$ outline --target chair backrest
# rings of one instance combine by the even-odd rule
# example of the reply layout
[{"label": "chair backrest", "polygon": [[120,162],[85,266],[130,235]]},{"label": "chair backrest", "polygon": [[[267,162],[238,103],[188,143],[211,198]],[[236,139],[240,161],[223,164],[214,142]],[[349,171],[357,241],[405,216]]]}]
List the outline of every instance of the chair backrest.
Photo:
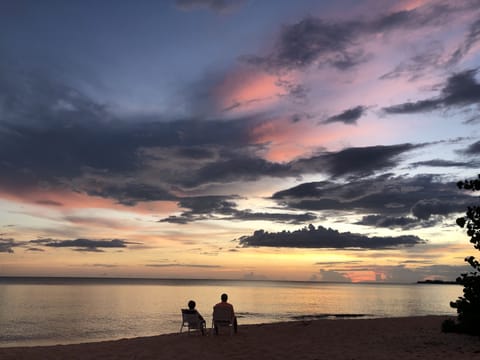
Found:
[{"label": "chair backrest", "polygon": [[225,306],[215,306],[213,310],[213,321],[226,322],[230,322],[230,324],[233,320],[233,315],[232,311],[229,307]]},{"label": "chair backrest", "polygon": [[200,324],[200,320],[198,312],[196,310],[182,309],[181,308],[182,314],[182,318],[183,322],[188,324],[191,328],[198,327]]}]

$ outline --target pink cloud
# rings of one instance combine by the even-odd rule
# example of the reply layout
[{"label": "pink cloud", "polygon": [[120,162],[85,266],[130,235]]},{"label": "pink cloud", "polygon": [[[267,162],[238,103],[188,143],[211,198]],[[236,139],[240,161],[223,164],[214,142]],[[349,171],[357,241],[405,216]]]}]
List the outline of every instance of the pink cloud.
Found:
[{"label": "pink cloud", "polygon": [[265,144],[267,147],[263,156],[270,161],[281,162],[285,162],[290,161],[296,158],[310,156],[320,150],[337,151],[349,146],[357,146],[368,145],[371,141],[376,139],[380,136],[383,139],[396,135],[391,133],[391,129],[387,125],[371,121],[364,121],[361,126],[344,125],[343,123],[324,125],[320,125],[318,120],[303,120],[298,122],[294,122],[288,118],[276,118],[263,122],[251,130],[251,136],[252,142],[259,144]]},{"label": "pink cloud", "polygon": [[246,68],[238,68],[225,76],[223,80],[214,88],[213,93],[219,104],[219,107],[224,110],[236,110],[234,109],[253,111],[270,106],[278,101],[278,96],[286,92],[278,83],[277,77],[254,69]]}]

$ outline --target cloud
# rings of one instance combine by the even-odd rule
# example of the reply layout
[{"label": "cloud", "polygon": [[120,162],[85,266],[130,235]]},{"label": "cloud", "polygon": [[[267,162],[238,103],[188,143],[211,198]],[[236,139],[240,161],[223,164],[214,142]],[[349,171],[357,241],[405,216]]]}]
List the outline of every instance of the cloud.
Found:
[{"label": "cloud", "polygon": [[421,199],[414,204],[411,209],[412,215],[419,219],[423,220],[427,220],[433,215],[446,215],[457,212],[461,209],[457,202],[445,200],[435,199]]},{"label": "cloud", "polygon": [[13,239],[10,239],[0,238],[0,253],[14,253],[14,252],[13,248],[20,245],[21,244],[16,243]]},{"label": "cloud", "polygon": [[[315,173],[336,177],[366,176],[390,169],[402,162],[402,155],[424,145],[402,144],[395,145],[347,148],[337,152],[320,152],[307,158],[297,158],[289,162],[275,162],[264,159],[265,150],[270,146],[271,138],[258,135],[256,128],[266,132],[278,131],[270,123],[263,127],[265,116],[259,115],[234,118],[228,120],[168,119],[137,116],[119,119],[106,107],[90,99],[77,90],[36,73],[28,75],[8,72],[13,85],[3,84],[5,97],[14,99],[6,102],[0,127],[0,188],[5,192],[19,194],[40,194],[47,188],[52,192],[71,192],[109,199],[126,206],[134,206],[141,202],[166,201],[179,201],[183,192],[245,181],[257,181],[263,178],[289,178]],[[257,213],[249,210],[229,209],[230,215],[217,210],[217,215],[229,216],[233,219],[258,219],[297,223],[314,220],[312,214],[295,215],[275,213]],[[192,208],[180,216],[170,217],[167,221],[183,223],[207,216]],[[366,109],[359,106],[336,115],[336,120],[351,121]],[[58,206],[63,205],[60,199],[37,197],[31,200],[43,205]],[[27,90],[18,84],[28,84]],[[72,106],[58,106],[59,102]],[[297,125],[289,120],[290,127]]]},{"label": "cloud", "polygon": [[223,266],[215,265],[195,264],[191,264],[171,263],[162,263],[160,264],[146,264],[145,266],[149,267],[166,268],[174,267],[193,268],[220,268]]},{"label": "cloud", "polygon": [[409,81],[414,81],[423,75],[426,69],[429,69],[442,66],[442,57],[444,49],[441,43],[436,41],[430,43],[423,48],[406,61],[403,61],[399,64],[391,71],[379,77],[380,80],[387,80],[396,79],[405,75],[409,76]]},{"label": "cloud", "polygon": [[135,182],[120,184],[109,184],[107,183],[100,187],[97,186],[102,182],[96,181],[97,188],[94,186],[89,186],[88,182],[84,183],[86,185],[86,191],[88,195],[117,199],[119,203],[128,206],[133,206],[142,201],[166,201],[175,200],[178,198],[168,191],[163,189],[161,185],[152,185],[140,183],[133,183]]},{"label": "cloud", "polygon": [[452,65],[457,63],[469,53],[472,48],[480,39],[480,19],[475,20],[469,27],[469,31],[464,41],[456,50],[451,56],[450,61],[449,59],[449,64]]},{"label": "cloud", "polygon": [[361,220],[356,222],[355,224],[362,225],[370,226],[380,228],[392,228],[390,229],[400,228],[404,230],[412,229],[421,225],[421,223],[418,218],[410,217],[392,217],[380,215],[367,215],[363,216]]},{"label": "cloud", "polygon": [[93,267],[110,268],[114,268],[119,266],[120,265],[110,264],[105,264],[95,263],[97,264],[92,264]]},{"label": "cloud", "polygon": [[320,275],[320,279],[316,279],[318,280],[328,282],[352,282],[352,280],[346,275],[340,272],[329,270],[319,269]]},{"label": "cloud", "polygon": [[175,3],[178,8],[185,11],[189,11],[197,9],[204,8],[212,10],[216,12],[225,12],[230,11],[239,7],[246,1],[244,0],[175,0]]},{"label": "cloud", "polygon": [[407,152],[418,148],[425,145],[416,145],[408,144],[403,144],[384,146],[352,147],[336,152],[328,152],[306,159],[301,159],[292,164],[292,167],[302,173],[313,172],[320,172],[329,174],[333,177],[346,176],[368,176],[373,174],[378,171],[391,169],[398,164],[400,155]]},{"label": "cloud", "polygon": [[440,96],[415,102],[409,102],[382,108],[387,114],[405,114],[431,111],[448,107],[460,107],[480,103],[480,85],[475,78],[478,69],[469,69],[452,75],[448,79],[442,90]]},{"label": "cloud", "polygon": [[[372,20],[336,21],[328,21],[313,16],[307,17],[296,23],[283,26],[273,49],[269,54],[245,56],[242,58],[245,62],[262,67],[268,70],[287,71],[306,68],[312,65],[322,66],[326,65],[342,70],[347,70],[367,61],[371,58],[359,44],[363,38],[374,38],[380,34],[389,33],[399,29],[408,31],[428,26],[437,26],[446,22],[449,14],[454,13],[457,9],[446,4],[439,5],[428,5],[409,10],[405,10],[377,15]],[[464,10],[458,7],[458,11]]]},{"label": "cloud", "polygon": [[[264,172],[274,171],[282,166],[265,162],[251,154],[251,128],[259,117],[242,117],[228,121],[218,120],[168,119],[140,116],[119,118],[106,107],[97,103],[74,88],[63,84],[38,72],[24,72],[0,64],[0,76],[7,76],[10,81],[0,82],[0,98],[2,117],[0,124],[0,189],[19,194],[27,194],[39,189],[70,190],[95,196],[117,199],[120,204],[131,205],[144,201],[177,200],[171,190],[173,185],[195,186],[214,180],[208,173],[212,167],[216,169],[219,181],[230,181],[237,176],[249,178],[248,170],[240,173],[244,166],[253,173],[257,173],[256,168],[271,167]],[[60,206],[60,202],[41,198],[33,201],[43,205]],[[238,151],[228,151],[229,146],[236,146]],[[58,107],[59,103],[72,105]]]},{"label": "cloud", "polygon": [[436,159],[432,159],[434,160],[422,161],[416,162],[411,164],[410,166],[415,168],[418,167],[422,166],[437,167],[453,167],[470,168],[474,165],[473,164],[469,162],[449,161],[450,160]]},{"label": "cloud", "polygon": [[433,226],[436,216],[446,216],[453,213],[462,212],[472,201],[471,197],[458,191],[454,182],[441,182],[439,178],[432,175],[424,175],[412,177],[397,177],[387,174],[380,176],[353,181],[346,183],[328,181],[304,183],[286,190],[273,194],[272,198],[285,207],[291,209],[300,209],[310,211],[338,211],[353,212],[365,217],[359,222],[365,225],[382,224],[387,227],[406,227],[415,226],[415,222],[408,219],[416,218],[419,226]]},{"label": "cloud", "polygon": [[477,142],[470,144],[465,150],[461,151],[463,153],[467,155],[474,156],[480,154],[480,141],[477,141]]},{"label": "cloud", "polygon": [[324,122],[325,123],[343,122],[345,124],[349,125],[356,124],[358,119],[364,114],[367,108],[363,106],[356,106],[356,107],[348,109],[341,113],[337,115],[332,116],[326,119]]},{"label": "cloud", "polygon": [[283,223],[300,224],[312,221],[316,219],[315,215],[309,212],[301,214],[293,213],[278,213],[256,212],[249,210],[238,210],[235,201],[229,201],[238,197],[212,196],[204,196],[202,197],[196,197],[184,198],[178,203],[179,207],[191,209],[178,215],[173,215],[160,220],[160,222],[167,222],[181,224],[186,224],[196,221],[209,220],[246,221],[270,221]]},{"label": "cloud", "polygon": [[[437,265],[428,260],[429,256],[433,258],[437,257],[422,253],[421,260],[409,259],[402,261],[397,265],[377,265],[365,264],[362,262],[351,263],[353,262],[347,262],[343,264],[339,262],[328,264],[319,263],[318,265],[326,266],[328,268],[323,270],[328,271],[327,276],[331,273],[333,278],[337,274],[349,276],[351,278],[355,278],[355,274],[367,272],[375,274],[376,279],[370,281],[397,283],[415,283],[420,280],[431,279],[439,279],[451,281],[456,279],[462,273],[470,270],[468,265]],[[383,255],[390,257],[387,253]]]},{"label": "cloud", "polygon": [[73,248],[77,251],[83,251],[102,252],[102,249],[122,248],[126,248],[128,244],[136,244],[134,243],[119,239],[109,239],[95,240],[80,238],[72,240],[61,240],[47,239],[31,240],[30,243],[32,243],[49,247],[62,248],[64,247],[69,248]]},{"label": "cloud", "polygon": [[35,203],[42,205],[52,206],[59,207],[63,206],[63,204],[59,202],[47,199],[43,199],[35,201]]},{"label": "cloud", "polygon": [[354,67],[355,63],[354,58],[359,56],[347,50],[361,24],[356,22],[346,23],[329,23],[317,18],[310,17],[304,19],[297,23],[292,25],[284,26],[279,36],[276,47],[273,52],[266,56],[248,56],[242,57],[246,62],[268,68],[290,70],[304,68],[318,61],[335,63],[344,68],[349,65]]},{"label": "cloud", "polygon": [[454,280],[463,272],[469,271],[467,266],[432,265],[410,268],[402,264],[401,265],[385,267],[377,269],[385,273],[385,282],[414,283],[420,280],[433,279],[449,280],[450,281]]},{"label": "cloud", "polygon": [[326,228],[319,226],[315,229],[314,225],[309,225],[309,227],[298,230],[292,232],[286,231],[274,233],[270,233],[263,230],[257,230],[250,236],[242,236],[239,240],[239,244],[246,247],[274,247],[297,248],[312,248],[343,249],[392,249],[398,247],[412,246],[425,243],[425,241],[416,236],[410,235],[406,235],[394,237],[370,237],[365,235],[348,232],[341,233],[336,230]]},{"label": "cloud", "polygon": [[182,179],[180,183],[187,187],[195,187],[201,184],[210,183],[229,183],[239,181],[254,181],[264,176],[279,177],[289,176],[291,168],[288,164],[274,163],[259,157],[253,154],[249,154],[240,152],[232,153],[222,155],[226,156],[213,162],[207,163],[189,174],[191,175]]}]

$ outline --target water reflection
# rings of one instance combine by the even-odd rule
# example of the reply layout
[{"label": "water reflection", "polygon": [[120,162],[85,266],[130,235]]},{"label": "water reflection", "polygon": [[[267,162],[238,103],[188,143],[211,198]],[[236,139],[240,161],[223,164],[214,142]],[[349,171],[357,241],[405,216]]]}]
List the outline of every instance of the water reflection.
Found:
[{"label": "water reflection", "polygon": [[219,301],[220,293],[229,293],[229,300],[234,305],[241,324],[292,320],[308,316],[312,317],[352,315],[367,315],[373,317],[431,315],[455,315],[448,303],[462,294],[462,287],[453,285],[417,285],[331,284],[276,282],[174,281],[176,280],[142,283],[123,283],[119,282],[42,284],[0,284],[0,346],[66,343],[153,335],[178,331],[180,322],[180,310],[191,298],[196,301],[199,312],[203,314],[209,327],[213,305]]}]

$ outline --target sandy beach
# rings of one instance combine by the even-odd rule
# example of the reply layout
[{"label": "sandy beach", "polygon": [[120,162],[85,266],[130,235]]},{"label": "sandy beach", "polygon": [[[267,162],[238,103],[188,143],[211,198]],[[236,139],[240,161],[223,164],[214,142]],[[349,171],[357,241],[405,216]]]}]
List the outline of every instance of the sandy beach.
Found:
[{"label": "sandy beach", "polygon": [[421,317],[341,320],[319,320],[240,326],[238,334],[231,336],[225,331],[218,336],[202,336],[196,333],[171,334],[93,343],[34,347],[0,348],[0,359],[46,359],[138,359],[227,359],[359,359],[480,359],[480,341],[477,337],[455,334],[446,334],[441,332],[441,323],[447,317],[433,316]]}]

